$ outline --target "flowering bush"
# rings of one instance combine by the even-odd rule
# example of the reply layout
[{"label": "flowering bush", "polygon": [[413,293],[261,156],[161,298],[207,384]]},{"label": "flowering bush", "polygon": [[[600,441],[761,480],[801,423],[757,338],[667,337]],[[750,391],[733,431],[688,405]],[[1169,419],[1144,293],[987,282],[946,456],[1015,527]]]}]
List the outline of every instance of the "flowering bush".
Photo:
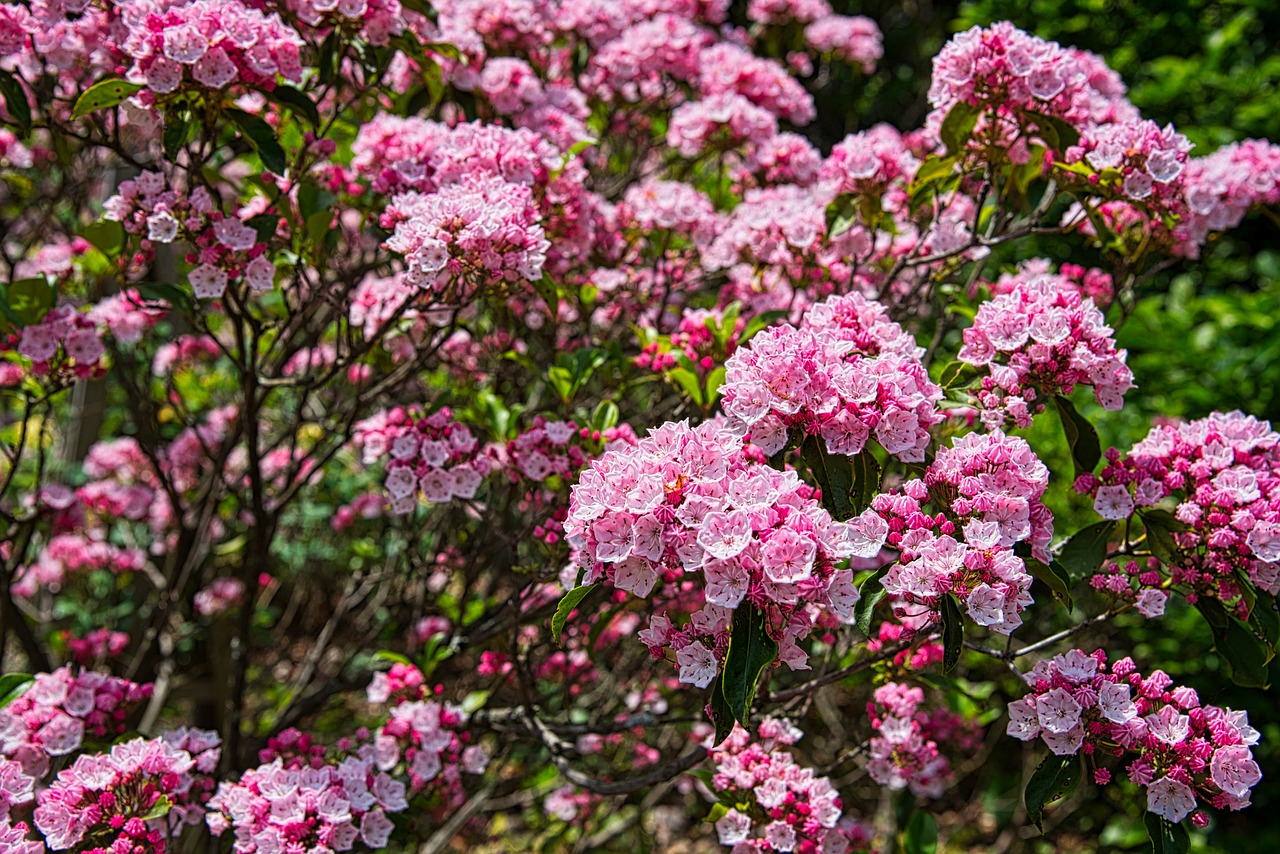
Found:
[{"label": "flowering bush", "polygon": [[[824,852],[1008,846],[1025,817],[1058,847],[1091,847],[1061,820],[1077,808],[1141,815],[1158,852],[1187,851],[1190,830],[1229,834],[1265,799],[1271,723],[1242,689],[1267,689],[1280,628],[1280,438],[1267,421],[1241,412],[1159,413],[1125,339],[1127,320],[1158,305],[1164,270],[1214,253],[1224,234],[1280,204],[1280,147],[1250,139],[1204,154],[1174,127],[1143,116],[1103,58],[1000,22],[955,34],[935,57],[918,128],[877,124],[834,139],[824,118],[847,80],[874,91],[893,44],[870,18],[841,14],[824,0],[287,0],[62,0],[0,7],[0,801],[0,850],[308,852],[510,847],[522,850],[662,850],[679,837],[704,850]],[[1132,661],[1181,631],[1192,640],[1144,678]],[[1129,779],[1086,807],[1078,786],[1109,787],[1121,766]],[[997,810],[1026,766],[1021,810]]]}]

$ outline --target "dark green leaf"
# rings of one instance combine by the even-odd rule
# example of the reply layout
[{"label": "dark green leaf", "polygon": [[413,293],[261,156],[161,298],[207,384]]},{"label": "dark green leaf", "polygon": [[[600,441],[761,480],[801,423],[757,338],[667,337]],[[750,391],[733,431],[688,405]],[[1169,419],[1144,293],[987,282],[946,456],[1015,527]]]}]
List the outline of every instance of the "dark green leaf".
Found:
[{"label": "dark green leaf", "polygon": [[182,149],[193,137],[196,125],[187,110],[174,106],[165,111],[162,135],[162,147],[165,158],[170,161],[175,161]]},{"label": "dark green leaf", "polygon": [[1093,471],[1101,458],[1100,442],[1096,431],[1090,422],[1079,414],[1070,400],[1058,394],[1055,399],[1075,466],[1077,475]]},{"label": "dark green leaf", "polygon": [[852,514],[855,515],[865,511],[880,492],[881,482],[881,468],[879,462],[871,452],[865,450],[851,459],[853,478],[853,484],[851,492]]},{"label": "dark green leaf", "polygon": [[32,122],[31,108],[26,92],[18,78],[8,71],[0,69],[0,93],[3,97],[10,116],[20,127],[24,136],[30,133]]},{"label": "dark green leaf", "polygon": [[317,66],[320,83],[325,85],[329,84],[336,78],[341,55],[339,40],[341,32],[335,28],[329,33],[320,46]]},{"label": "dark green leaf", "polygon": [[255,230],[258,243],[268,243],[277,233],[282,217],[275,214],[260,214],[249,219],[246,223]]},{"label": "dark green leaf", "polygon": [[953,388],[964,388],[978,376],[977,369],[971,364],[958,361],[950,361],[942,370],[939,376],[938,385],[945,390]]},{"label": "dark green leaf", "polygon": [[165,302],[174,307],[189,312],[194,308],[191,294],[175,285],[165,283],[143,282],[135,285],[136,290],[144,300]]},{"label": "dark green leaf", "polygon": [[459,50],[455,45],[445,42],[425,42],[422,46],[425,50],[429,50],[446,58],[457,61],[461,60],[461,54]]},{"label": "dark green leaf", "polygon": [[957,602],[951,594],[944,594],[941,598],[941,608],[943,643],[944,649],[943,672],[947,673],[954,669],[960,658],[963,648],[964,621]]},{"label": "dark green leaf", "polygon": [[116,78],[112,78],[98,82],[83,92],[77,99],[73,109],[73,118],[79,118],[96,111],[118,105],[133,95],[145,88],[144,84],[131,82]]},{"label": "dark green leaf", "polygon": [[545,272],[541,278],[532,282],[536,291],[548,307],[550,320],[554,323],[558,319],[559,297],[559,289],[557,283]]},{"label": "dark green leaf", "polygon": [[551,627],[553,640],[558,644],[565,624],[570,614],[597,585],[593,583],[588,585],[576,587],[566,593],[560,601],[552,618]]},{"label": "dark green leaf", "polygon": [[1023,795],[1028,817],[1037,828],[1043,831],[1043,810],[1046,805],[1070,793],[1078,784],[1082,775],[1080,758],[1074,754],[1062,756],[1051,753],[1045,757],[1037,767],[1027,784]]},{"label": "dark green leaf", "polygon": [[115,256],[123,247],[125,239],[125,233],[122,225],[118,222],[103,219],[91,224],[82,230],[81,235],[104,254],[110,257]]},{"label": "dark green leaf", "polygon": [[801,447],[803,458],[821,491],[821,499],[824,506],[835,520],[845,521],[854,515],[854,507],[851,497],[854,481],[853,465],[848,457],[830,454],[822,437],[814,435],[806,437]]},{"label": "dark green leaf", "polygon": [[10,673],[0,676],[0,709],[6,707],[25,692],[34,681],[32,675],[20,673]]},{"label": "dark green leaf", "polygon": [[940,132],[941,137],[946,146],[949,155],[954,155],[961,151],[971,138],[981,113],[981,108],[962,101],[954,105],[943,120]]},{"label": "dark green leaf", "polygon": [[1109,539],[1116,525],[1115,521],[1106,520],[1084,528],[1072,535],[1062,547],[1056,562],[1065,572],[1072,586],[1090,576],[1100,568],[1107,557]]},{"label": "dark green leaf", "polygon": [[286,85],[277,85],[269,92],[265,93],[272,100],[290,109],[297,115],[305,119],[314,127],[319,128],[321,121],[320,116],[316,106],[308,96],[296,88]]},{"label": "dark green leaf", "polygon": [[860,598],[854,607],[854,618],[856,627],[865,637],[872,638],[871,629],[871,619],[876,605],[886,597],[887,593],[881,582],[885,576],[894,564],[890,563],[878,570],[872,575],[865,579],[859,589]]},{"label": "dark green leaf", "polygon": [[277,175],[284,175],[287,170],[287,163],[285,153],[276,136],[274,129],[262,118],[240,110],[226,110],[227,115],[238,128],[244,138],[257,153],[264,167]]},{"label": "dark green leaf", "polygon": [[1215,647],[1227,665],[1233,682],[1243,687],[1269,689],[1269,675],[1268,666],[1275,654],[1274,648],[1256,634],[1250,627],[1227,612],[1218,600],[1201,596],[1196,605],[1208,623],[1214,635]]},{"label": "dark green leaf", "polygon": [[1144,822],[1151,841],[1153,854],[1186,854],[1190,847],[1190,838],[1188,832],[1180,823],[1176,824],[1161,816],[1148,812],[1144,816]]},{"label": "dark green leaf", "polygon": [[1055,597],[1064,604],[1068,611],[1072,609],[1071,584],[1070,576],[1057,560],[1047,565],[1041,561],[1025,556],[1023,560],[1029,574],[1049,588]]},{"label": "dark green leaf", "polygon": [[1060,118],[1041,113],[1031,112],[1027,115],[1034,120],[1038,126],[1041,138],[1059,153],[1078,143],[1080,139],[1079,131],[1071,124]]},{"label": "dark green leaf", "polygon": [[933,854],[937,851],[938,835],[936,822],[931,813],[919,809],[914,811],[908,820],[903,834],[902,845],[904,854]]},{"label": "dark green leaf", "polygon": [[1180,566],[1182,559],[1181,554],[1176,542],[1168,529],[1154,519],[1144,515],[1143,518],[1146,535],[1146,543],[1151,553],[1167,566],[1171,568]]},{"label": "dark green leaf", "polygon": [[749,724],[749,714],[761,673],[777,657],[778,645],[767,633],[765,613],[743,601],[734,611],[729,644],[723,668],[721,688],[726,703],[734,718],[746,728]]},{"label": "dark green leaf", "polygon": [[1249,625],[1255,629],[1267,643],[1274,647],[1280,640],[1280,615],[1277,611],[1277,601],[1275,597],[1265,593],[1258,593],[1256,600],[1250,612]]},{"label": "dark green leaf", "polygon": [[56,291],[43,276],[18,280],[8,284],[6,290],[8,315],[24,326],[38,323],[55,303]]},{"label": "dark green leaf", "polygon": [[710,714],[715,728],[714,745],[719,745],[732,733],[735,722],[734,714],[723,693],[723,672],[711,685],[712,692],[709,707]]}]

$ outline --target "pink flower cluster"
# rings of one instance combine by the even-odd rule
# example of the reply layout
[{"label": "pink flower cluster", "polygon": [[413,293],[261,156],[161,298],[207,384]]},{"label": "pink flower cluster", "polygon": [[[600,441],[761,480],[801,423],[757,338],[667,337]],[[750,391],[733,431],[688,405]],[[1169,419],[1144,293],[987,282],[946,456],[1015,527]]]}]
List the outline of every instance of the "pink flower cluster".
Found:
[{"label": "pink flower cluster", "polygon": [[808,24],[805,29],[805,41],[811,49],[824,54],[831,54],[852,65],[859,66],[864,74],[870,74],[883,55],[882,34],[873,21],[863,16],[849,16],[829,14]]},{"label": "pink flower cluster", "polygon": [[682,104],[672,112],[666,138],[667,144],[685,157],[694,157],[717,150],[730,150],[744,146],[751,147],[771,139],[777,132],[777,119],[770,111],[733,92],[724,92],[703,99]]},{"label": "pink flower cluster", "polygon": [[391,37],[401,34],[406,29],[406,13],[399,0],[289,0],[288,4],[295,12],[299,21],[307,26],[325,31],[334,26],[347,27],[358,23],[362,35],[371,45],[384,46]]},{"label": "pink flower cluster", "polygon": [[753,854],[757,852],[846,852],[849,841],[839,824],[843,805],[829,778],[816,776],[812,769],[799,765],[785,747],[795,744],[803,734],[786,719],[765,718],[759,725],[757,740],[739,725],[719,746],[709,750],[714,769],[711,781],[712,793],[722,801],[736,804],[716,820],[715,826],[721,845],[731,846],[733,854]]},{"label": "pink flower cluster", "polygon": [[758,57],[743,47],[727,42],[722,42],[702,51],[699,60],[701,67],[698,84],[702,98],[709,101],[725,93],[736,93],[775,116],[796,125],[806,125],[816,117],[816,108],[812,97],[799,82],[789,75],[784,67],[773,61]]},{"label": "pink flower cluster", "polygon": [[87,378],[100,374],[105,368],[100,362],[106,351],[97,324],[91,315],[68,305],[51,308],[39,322],[23,326],[16,348],[19,355],[31,360],[33,373],[40,375],[53,375],[61,372],[72,373],[78,378]]},{"label": "pink flower cluster", "polygon": [[[1099,650],[1090,655],[1076,650],[1039,662],[1026,676],[1033,692],[1009,705],[1008,734],[1025,741],[1040,737],[1056,755],[1083,753],[1095,760],[1095,782],[1104,786],[1112,776],[1101,764],[1103,757],[1133,755],[1126,770],[1131,781],[1147,789],[1148,810],[1173,822],[1181,822],[1203,802],[1219,809],[1239,809],[1249,805],[1250,791],[1261,779],[1261,772],[1250,751],[1260,734],[1248,725],[1246,713],[1202,705],[1194,689],[1173,686],[1173,680],[1159,669],[1144,678],[1129,657],[1115,662],[1108,671],[1105,653]],[[1205,824],[1204,815],[1192,816],[1198,827]]]},{"label": "pink flower cluster", "polygon": [[[923,462],[930,440],[929,429],[943,419],[935,408],[942,391],[931,382],[916,353],[915,343],[873,308],[869,316],[877,318],[873,327],[864,329],[858,315],[868,303],[855,298],[840,298],[816,314],[817,322],[803,322],[798,329],[786,324],[762,331],[727,361],[722,405],[733,430],[750,436],[750,441],[770,456],[783,449],[792,431],[821,436],[831,454],[859,454],[872,437],[887,451],[907,462]],[[831,318],[848,311],[849,327]],[[881,348],[882,335],[895,349]]]},{"label": "pink flower cluster", "polygon": [[[1153,506],[1171,495],[1178,499],[1175,517],[1184,529],[1170,532],[1176,548],[1176,565],[1166,566],[1170,584],[1185,593],[1192,602],[1198,596],[1209,596],[1235,608],[1240,618],[1247,618],[1249,608],[1242,585],[1245,581],[1274,596],[1280,591],[1280,437],[1269,424],[1238,412],[1216,413],[1193,422],[1158,425],[1123,458],[1114,448],[1107,452],[1107,464],[1098,476],[1084,475],[1076,480],[1076,491],[1093,496],[1095,509],[1104,519],[1127,520],[1139,508]],[[1137,576],[1142,587],[1165,586],[1153,568]],[[1118,582],[1107,581],[1107,589],[1124,596]]]},{"label": "pink flower cluster", "polygon": [[357,425],[356,443],[364,449],[364,460],[367,464],[389,455],[385,487],[391,498],[392,512],[401,515],[411,512],[417,505],[419,495],[429,503],[442,504],[457,498],[467,500],[472,499],[491,467],[490,458],[484,453],[470,429],[454,420],[451,409],[444,407],[429,416],[416,416],[399,408],[382,413]]},{"label": "pink flower cluster", "polygon": [[796,644],[807,637],[817,617],[825,611],[848,623],[858,597],[850,570],[836,570],[836,562],[853,555],[875,555],[884,541],[863,535],[863,519],[847,524],[833,521],[794,472],[780,472],[748,458],[739,439],[715,420],[692,428],[685,422],[655,428],[635,446],[611,451],[592,461],[573,488],[565,532],[585,572],[584,584],[603,580],[643,598],[671,595],[666,586],[690,571],[703,573],[705,605],[693,614],[689,624],[677,629],[667,616],[654,616],[640,638],[657,658],[673,651],[681,682],[705,688],[715,677],[727,646],[732,611],[746,603],[756,607],[769,605],[772,618],[768,631],[780,644],[779,658],[793,669],[805,668],[806,655]]},{"label": "pink flower cluster", "polygon": [[116,545],[99,536],[76,533],[62,533],[54,536],[38,554],[36,560],[18,570],[12,589],[15,595],[31,598],[42,588],[58,591],[76,576],[101,569],[116,574],[136,572],[146,565],[146,555],[141,549]]},{"label": "pink flower cluster", "polygon": [[664,180],[647,180],[629,187],[617,210],[617,218],[624,228],[632,228],[647,235],[660,229],[688,238],[698,247],[706,246],[715,236],[718,226],[718,215],[706,195],[692,186],[680,182]]},{"label": "pink flower cluster", "polygon": [[238,218],[224,216],[205,187],[197,187],[188,194],[170,188],[161,173],[145,172],[136,178],[122,182],[114,195],[104,204],[104,218],[121,223],[129,234],[144,236],[144,250],[153,244],[188,243],[193,247],[186,260],[194,267],[187,276],[197,299],[215,299],[221,297],[229,284],[242,279],[253,291],[269,291],[274,285],[275,265],[263,254],[267,246],[260,242],[256,231]]},{"label": "pink flower cluster", "polygon": [[[731,314],[722,309],[684,309],[677,327],[670,335],[660,336],[643,347],[641,353],[635,360],[637,366],[659,371],[672,369],[681,363],[681,355],[690,361],[701,377],[713,370],[736,350],[737,339],[746,326],[746,321],[735,312]],[[716,331],[722,331],[726,334],[725,347],[718,346]],[[731,329],[725,329],[725,324],[733,324]]]},{"label": "pink flower cluster", "polygon": [[125,731],[127,717],[140,703],[151,696],[152,686],[93,672],[73,673],[69,664],[51,673],[36,674],[34,684],[0,712],[0,754],[21,763],[29,775],[43,777],[49,769],[49,757],[67,756],[81,747],[86,736],[95,739],[108,739]]},{"label": "pink flower cluster", "polygon": [[109,753],[79,755],[71,766],[59,772],[53,784],[39,795],[33,819],[52,851],[70,849],[106,852],[165,852],[167,835],[162,820],[173,804],[184,801],[191,788],[194,762],[190,754],[159,739],[138,738],[112,746]]},{"label": "pink flower cluster", "polygon": [[1119,192],[1123,198],[1163,211],[1174,213],[1181,212],[1182,188],[1179,178],[1184,174],[1191,143],[1170,124],[1162,129],[1151,120],[1134,120],[1091,127],[1085,130],[1078,144],[1065,151],[1064,161],[1068,163],[1086,163],[1103,174],[1107,170],[1117,170],[1121,181]]},{"label": "pink flower cluster", "polygon": [[[1063,286],[1073,286],[1079,291],[1082,298],[1092,299],[1095,305],[1103,309],[1113,301],[1115,293],[1113,279],[1110,274],[1098,268],[1086,268],[1081,265],[1062,263],[1057,272]],[[1052,274],[1052,262],[1045,258],[1033,258],[1019,263],[1013,272],[1004,272],[995,282],[987,284],[993,296],[1010,293],[1025,287],[1033,279]]]},{"label": "pink flower cluster", "polygon": [[128,646],[130,639],[128,634],[103,628],[90,630],[84,637],[76,637],[68,632],[64,633],[64,639],[71,657],[80,665],[90,667],[121,655]]},{"label": "pink flower cluster", "polygon": [[846,194],[861,194],[880,199],[883,207],[892,210],[899,209],[907,200],[906,188],[918,170],[920,161],[912,154],[899,131],[887,124],[878,124],[865,131],[850,135],[835,145],[821,167],[819,182],[831,196]]},{"label": "pink flower cluster", "polygon": [[193,602],[194,611],[204,617],[214,617],[240,605],[244,601],[245,589],[243,582],[238,579],[226,576],[216,578],[206,587],[196,593]]},{"label": "pink flower cluster", "polygon": [[371,758],[346,757],[339,762],[326,762],[320,758],[307,763],[297,756],[279,757],[246,772],[237,783],[222,782],[208,804],[206,823],[215,837],[233,829],[233,851],[242,854],[271,851],[352,850],[358,841],[375,850],[386,847],[394,826],[388,814],[407,810],[404,784],[376,768]]},{"label": "pink flower cluster", "polygon": [[1078,384],[1091,386],[1100,405],[1109,410],[1120,410],[1125,392],[1133,387],[1133,375],[1126,364],[1127,352],[1114,346],[1113,332],[1091,298],[1082,297],[1079,288],[1059,275],[1045,274],[1015,283],[1011,289],[982,304],[971,326],[963,332],[964,344],[957,357],[961,361],[986,369],[980,390],[976,392],[984,423],[992,430],[1012,421],[1018,427],[1028,427],[1034,415],[1042,411],[1052,395],[1069,395]]},{"label": "pink flower cluster", "polygon": [[169,95],[185,84],[219,90],[235,82],[271,89],[278,75],[297,84],[302,78],[303,69],[300,58],[301,37],[274,12],[268,15],[237,0],[194,0],[184,5],[155,6],[143,3],[121,5],[120,10],[129,34],[120,46],[134,61],[126,76],[131,80],[146,84],[153,95]]},{"label": "pink flower cluster", "polygon": [[1210,233],[1234,228],[1253,207],[1261,205],[1273,206],[1280,203],[1280,146],[1262,140],[1247,140],[1225,146],[1207,156],[1189,160],[1182,178],[1182,185],[1186,203],[1183,215],[1175,229],[1175,235],[1179,238],[1178,251],[1196,258]]},{"label": "pink flower cluster", "polygon": [[383,227],[394,230],[384,247],[406,258],[405,280],[447,302],[464,302],[486,287],[540,278],[549,244],[543,230],[530,188],[500,179],[475,175],[427,195],[411,192],[394,197],[382,217]]},{"label": "pink flower cluster", "polygon": [[923,798],[939,798],[954,777],[949,760],[940,751],[938,741],[948,741],[965,751],[975,750],[979,743],[976,729],[962,718],[945,710],[932,713],[923,710],[924,691],[920,688],[890,681],[876,689],[867,707],[868,717],[876,734],[871,738],[867,771],[874,781],[893,790],[909,788],[914,795]]},{"label": "pink flower cluster", "polygon": [[474,775],[483,774],[490,760],[487,753],[480,745],[468,744],[471,735],[465,728],[469,717],[462,708],[433,700],[401,702],[392,709],[388,720],[374,735],[371,749],[368,754],[381,772],[393,772],[408,779],[410,792],[416,794],[431,784],[437,785],[448,802],[458,806],[464,797],[460,775],[462,771]]}]

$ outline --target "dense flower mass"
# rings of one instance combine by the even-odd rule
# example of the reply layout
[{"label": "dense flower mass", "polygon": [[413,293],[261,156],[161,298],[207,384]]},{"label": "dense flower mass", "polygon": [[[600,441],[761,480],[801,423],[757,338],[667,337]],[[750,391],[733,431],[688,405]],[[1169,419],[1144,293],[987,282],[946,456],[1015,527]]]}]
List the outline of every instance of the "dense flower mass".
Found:
[{"label": "dense flower mass", "polygon": [[894,790],[908,788],[918,797],[936,798],[942,796],[953,775],[949,759],[940,752],[938,741],[952,742],[958,750],[969,751],[977,746],[977,729],[959,716],[942,709],[931,712],[924,710],[924,693],[922,688],[891,682],[877,688],[867,706],[868,716],[876,734],[870,739],[868,772],[875,781]]},{"label": "dense flower mass", "polygon": [[1111,777],[1101,763],[1109,757],[1128,757],[1128,779],[1146,789],[1148,810],[1173,822],[1181,822],[1202,803],[1221,809],[1239,809],[1249,805],[1250,791],[1262,778],[1250,748],[1258,743],[1259,733],[1248,725],[1246,713],[1201,704],[1194,689],[1173,686],[1173,680],[1159,669],[1144,678],[1128,657],[1107,666],[1107,655],[1100,650],[1088,655],[1077,649],[1066,654],[1040,661],[1026,676],[1033,693],[1009,705],[1008,734],[1025,741],[1040,737],[1056,755],[1083,753],[1096,763],[1095,781],[1104,785]]},{"label": "dense flower mass", "polygon": [[432,504],[446,503],[456,498],[465,500],[473,498],[484,478],[490,472],[490,461],[467,426],[454,420],[450,408],[444,407],[429,416],[416,416],[398,408],[368,420],[360,426],[357,441],[363,446],[365,460],[373,462],[384,456],[389,457],[384,485],[391,499],[391,511],[401,515],[409,513],[418,505],[419,497]]}]

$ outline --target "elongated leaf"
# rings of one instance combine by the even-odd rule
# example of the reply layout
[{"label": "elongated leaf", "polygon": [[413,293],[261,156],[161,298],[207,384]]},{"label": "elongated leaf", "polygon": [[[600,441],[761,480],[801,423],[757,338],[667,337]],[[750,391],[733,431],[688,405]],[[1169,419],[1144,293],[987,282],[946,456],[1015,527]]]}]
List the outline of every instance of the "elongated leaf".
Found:
[{"label": "elongated leaf", "polygon": [[73,118],[79,118],[96,111],[116,106],[146,87],[144,84],[130,82],[116,77],[98,82],[84,91],[77,99],[73,109]]},{"label": "elongated leaf", "polygon": [[822,438],[818,436],[808,436],[802,444],[802,456],[822,492],[821,498],[823,505],[834,518],[840,521],[846,520],[855,514],[851,497],[854,476],[850,458],[829,453]]},{"label": "elongated leaf", "polygon": [[148,810],[139,816],[143,821],[150,821],[161,818],[168,814],[172,806],[172,803],[167,796],[161,795],[151,806]]},{"label": "elongated leaf", "polygon": [[1044,758],[1033,773],[1023,794],[1028,817],[1039,830],[1043,831],[1043,812],[1046,805],[1070,793],[1078,784],[1082,775],[1080,758],[1074,754],[1061,756],[1051,753]]},{"label": "elongated leaf", "polygon": [[1084,473],[1093,471],[1101,458],[1100,442],[1096,431],[1090,422],[1079,414],[1070,400],[1058,394],[1055,400],[1076,469],[1077,476]]},{"label": "elongated leaf", "polygon": [[576,587],[566,593],[559,602],[552,618],[551,627],[553,640],[559,645],[562,632],[570,613],[598,586],[594,583],[587,585]]},{"label": "elongated leaf", "polygon": [[856,515],[867,509],[880,492],[882,471],[879,462],[870,451],[864,451],[852,458],[853,487],[851,493],[852,515]]},{"label": "elongated leaf", "polygon": [[265,168],[278,175],[284,175],[287,170],[287,163],[285,153],[276,137],[274,129],[263,119],[240,110],[227,110],[227,114],[240,131],[243,137],[257,153]]},{"label": "elongated leaf", "polygon": [[724,675],[722,672],[711,685],[711,696],[708,708],[715,728],[714,745],[719,745],[732,733],[735,723],[734,714],[723,693],[723,679]]},{"label": "elongated leaf", "polygon": [[121,223],[104,219],[93,223],[83,229],[81,235],[105,255],[112,258],[120,251],[124,244],[125,238],[125,233]]},{"label": "elongated leaf", "polygon": [[704,395],[701,383],[696,374],[686,368],[676,368],[668,371],[667,376],[679,385],[696,405],[701,406],[704,402]]},{"label": "elongated leaf", "polygon": [[1023,561],[1030,576],[1046,585],[1058,600],[1070,611],[1072,607],[1072,599],[1070,591],[1071,581],[1067,572],[1057,560],[1048,565],[1031,557],[1024,557]]},{"label": "elongated leaf", "polygon": [[903,833],[902,846],[904,854],[935,854],[938,846],[938,833],[935,819],[932,814],[924,810],[915,810],[910,817]]},{"label": "elongated leaf", "polygon": [[8,71],[0,69],[0,93],[3,97],[10,116],[20,127],[24,136],[30,133],[32,125],[32,117],[30,105],[26,92],[18,78]]},{"label": "elongated leaf", "polygon": [[321,122],[320,116],[316,106],[308,96],[296,88],[286,85],[278,85],[267,94],[270,99],[288,108],[313,126],[318,128]]},{"label": "elongated leaf", "polygon": [[1090,576],[1100,568],[1108,553],[1108,541],[1116,525],[1115,521],[1107,520],[1084,528],[1072,535],[1063,546],[1056,561],[1066,573],[1069,580],[1073,585]]},{"label": "elongated leaf", "polygon": [[196,127],[194,120],[186,108],[173,104],[165,113],[162,134],[162,148],[165,158],[170,161],[175,161],[182,149],[193,138]]},{"label": "elongated leaf", "polygon": [[34,681],[31,675],[23,673],[11,673],[0,676],[0,708],[6,707],[26,691]]},{"label": "elongated leaf", "polygon": [[777,657],[778,644],[768,635],[764,612],[744,602],[734,610],[729,645],[725,660],[721,683],[721,689],[726,703],[734,718],[746,728],[749,724],[749,714],[761,673]]},{"label": "elongated leaf", "polygon": [[1190,847],[1190,838],[1188,832],[1180,823],[1176,824],[1161,816],[1149,812],[1144,815],[1144,822],[1151,841],[1153,854],[1186,854]]},{"label": "elongated leaf", "polygon": [[1275,655],[1275,649],[1261,638],[1248,626],[1229,614],[1217,600],[1202,596],[1196,605],[1212,629],[1216,648],[1229,668],[1231,680],[1239,686],[1265,689],[1270,687],[1268,666]]},{"label": "elongated leaf", "polygon": [[949,155],[954,155],[964,148],[972,136],[981,112],[980,108],[963,101],[953,106],[943,120],[940,132],[941,137],[946,146]]},{"label": "elongated leaf", "polygon": [[15,281],[8,284],[6,290],[7,315],[24,325],[32,325],[38,323],[55,303],[57,292],[42,275]]},{"label": "elongated leaf", "polygon": [[534,288],[548,307],[550,320],[554,323],[558,319],[559,297],[559,291],[557,283],[545,272],[541,278],[533,282]]},{"label": "elongated leaf", "polygon": [[948,673],[956,666],[963,650],[964,621],[956,599],[950,594],[943,594],[941,604],[942,628],[944,649],[943,672]]},{"label": "elongated leaf", "polygon": [[887,592],[883,586],[882,580],[894,564],[890,563],[878,570],[866,579],[859,588],[860,598],[854,607],[854,618],[856,627],[865,636],[871,639],[871,621],[876,605],[887,596]]},{"label": "elongated leaf", "polygon": [[912,182],[911,189],[912,193],[932,182],[944,177],[950,176],[955,170],[958,161],[955,156],[944,156],[933,154],[927,157],[921,162]]},{"label": "elongated leaf", "polygon": [[1275,596],[1259,592],[1249,615],[1249,625],[1257,631],[1267,643],[1274,647],[1280,640],[1280,614],[1277,610],[1277,601]]},{"label": "elongated leaf", "polygon": [[1152,554],[1168,567],[1176,567],[1181,564],[1182,555],[1171,533],[1187,530],[1187,526],[1166,510],[1160,509],[1146,509],[1139,511],[1147,537],[1147,545]]}]

